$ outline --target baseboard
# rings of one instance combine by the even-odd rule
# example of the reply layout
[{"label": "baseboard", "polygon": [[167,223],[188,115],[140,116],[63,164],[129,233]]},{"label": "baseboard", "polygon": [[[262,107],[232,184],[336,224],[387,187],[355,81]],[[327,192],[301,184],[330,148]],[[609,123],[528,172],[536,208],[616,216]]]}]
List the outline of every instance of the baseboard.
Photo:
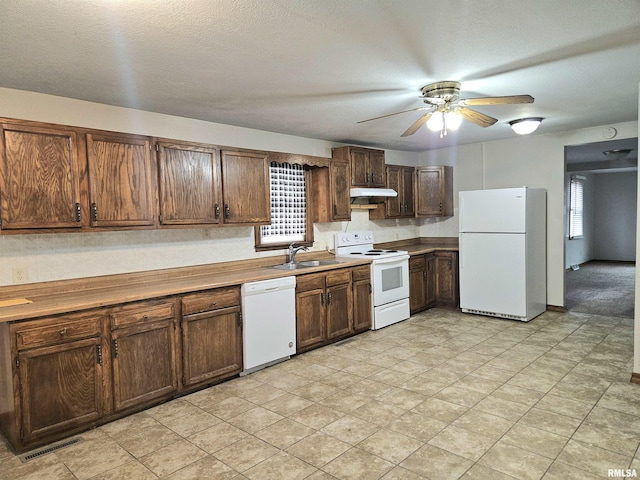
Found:
[{"label": "baseboard", "polygon": [[566,312],[566,308],[564,306],[548,305],[546,307],[547,311],[559,312],[562,313]]}]

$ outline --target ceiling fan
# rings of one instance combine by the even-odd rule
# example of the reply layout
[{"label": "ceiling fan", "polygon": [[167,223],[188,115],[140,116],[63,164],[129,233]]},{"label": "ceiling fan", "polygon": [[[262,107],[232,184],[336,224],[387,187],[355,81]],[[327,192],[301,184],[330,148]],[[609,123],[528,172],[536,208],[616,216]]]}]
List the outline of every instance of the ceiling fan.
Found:
[{"label": "ceiling fan", "polygon": [[483,128],[496,124],[497,119],[467,107],[472,106],[510,104],[517,104],[534,103],[534,98],[529,95],[523,95],[461,99],[459,97],[461,83],[453,81],[441,81],[422,86],[420,98],[428,105],[380,116],[357,122],[362,123],[404,113],[416,111],[429,110],[406,130],[400,137],[409,136],[417,132],[420,127],[426,123],[428,128],[435,131],[440,131],[440,138],[447,134],[447,129],[455,130],[460,124],[463,118]]}]

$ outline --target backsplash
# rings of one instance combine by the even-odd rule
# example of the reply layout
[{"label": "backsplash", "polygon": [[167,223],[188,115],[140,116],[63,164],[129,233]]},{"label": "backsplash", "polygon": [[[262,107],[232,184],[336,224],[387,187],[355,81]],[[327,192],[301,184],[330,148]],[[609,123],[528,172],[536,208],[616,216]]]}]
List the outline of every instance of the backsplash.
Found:
[{"label": "backsplash", "polygon": [[[263,257],[284,254],[284,249],[257,253],[254,248],[254,227],[226,227],[224,228],[160,230],[54,234],[0,235],[0,285],[14,285],[14,272],[18,269],[25,273],[29,283],[177,267]],[[376,243],[420,237],[420,220],[413,219],[369,221],[368,212],[353,210],[351,222],[317,223],[314,228],[315,243],[311,251],[333,250],[335,232],[372,230]]]}]

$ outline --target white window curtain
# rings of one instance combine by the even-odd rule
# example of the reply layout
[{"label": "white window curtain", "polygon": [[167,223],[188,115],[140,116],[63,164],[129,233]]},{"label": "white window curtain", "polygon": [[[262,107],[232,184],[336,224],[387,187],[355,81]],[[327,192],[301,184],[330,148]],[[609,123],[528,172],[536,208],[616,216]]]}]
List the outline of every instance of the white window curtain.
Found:
[{"label": "white window curtain", "polygon": [[261,241],[262,245],[284,243],[301,242],[306,240],[306,196],[305,173],[303,165],[280,163],[271,162],[270,167],[271,217],[272,225],[260,226]]},{"label": "white window curtain", "polygon": [[570,199],[569,222],[569,239],[582,238],[584,233],[584,213],[583,208],[584,200],[583,196],[584,192],[584,185],[585,177],[573,175],[570,180]]}]

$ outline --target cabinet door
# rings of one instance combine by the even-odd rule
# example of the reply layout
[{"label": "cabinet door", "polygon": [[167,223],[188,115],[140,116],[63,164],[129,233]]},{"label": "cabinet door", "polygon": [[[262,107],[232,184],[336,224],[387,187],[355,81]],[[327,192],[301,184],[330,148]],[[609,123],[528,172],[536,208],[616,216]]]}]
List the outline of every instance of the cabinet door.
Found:
[{"label": "cabinet door", "polygon": [[149,226],[154,224],[155,197],[153,168],[150,151],[150,140],[146,137],[111,134],[100,135],[87,133],[87,141],[91,225],[98,227],[108,226],[112,227],[125,226]]},{"label": "cabinet door", "polygon": [[417,216],[453,216],[453,182],[452,167],[444,166],[435,166],[433,167],[422,167],[417,169]]},{"label": "cabinet door", "polygon": [[430,308],[436,305],[437,301],[436,294],[436,277],[435,258],[435,254],[429,253],[425,255],[425,274],[426,279],[425,290],[425,296],[426,308]]},{"label": "cabinet door", "polygon": [[23,351],[18,356],[19,361],[20,397],[22,413],[22,440],[26,442],[97,421],[103,414],[103,382],[101,338],[89,338],[77,341]]},{"label": "cabinet door", "polygon": [[402,209],[402,215],[406,217],[415,217],[414,198],[414,180],[415,170],[412,168],[403,168],[402,171]]},{"label": "cabinet door", "polygon": [[344,161],[332,160],[330,166],[330,184],[332,204],[332,221],[351,220],[350,190],[349,179],[349,161]]},{"label": "cabinet door", "polygon": [[326,331],[326,338],[330,339],[342,336],[351,333],[353,330],[352,325],[353,309],[351,284],[343,284],[326,288],[326,300],[327,304],[326,321],[327,328]]},{"label": "cabinet door", "polygon": [[159,183],[160,195],[160,223],[164,225],[197,224],[215,224],[220,223],[221,207],[220,169],[218,152],[216,148],[197,144],[162,142],[158,142]]},{"label": "cabinet door", "polygon": [[412,314],[424,310],[426,307],[426,271],[424,255],[419,255],[410,258],[409,280],[410,302],[410,310]]},{"label": "cabinet door", "polygon": [[369,279],[364,280],[354,280],[352,289],[353,291],[353,321],[354,331],[359,332],[371,329],[372,323],[371,285]]},{"label": "cabinet door", "polygon": [[398,166],[386,166],[387,182],[387,187],[398,192],[398,196],[394,197],[390,197],[386,199],[386,218],[393,218],[400,217],[403,212],[402,208],[403,204],[402,178],[401,174],[402,168]]},{"label": "cabinet door", "polygon": [[223,194],[224,208],[223,206],[224,223],[231,223],[270,224],[270,190],[269,171],[267,159],[267,155],[259,152],[249,152],[223,151],[221,160],[222,166]]},{"label": "cabinet door", "polygon": [[370,151],[369,160],[369,185],[372,187],[386,187],[385,160],[384,151],[372,150],[374,151]]},{"label": "cabinet door", "polygon": [[175,326],[174,319],[154,322],[143,322],[130,327],[112,331],[112,354],[114,409],[118,411],[168,395],[176,391],[177,387],[175,348]]},{"label": "cabinet door", "polygon": [[351,186],[356,186],[365,187],[369,186],[369,151],[364,149],[352,148],[350,152],[351,174]]},{"label": "cabinet door", "polygon": [[456,307],[458,306],[458,293],[457,256],[455,252],[436,252],[435,257],[436,285],[436,301],[438,305]]},{"label": "cabinet door", "polygon": [[3,124],[2,128],[0,160],[0,201],[1,229],[75,228],[80,227],[80,177],[81,173],[76,133],[68,130]]},{"label": "cabinet door", "polygon": [[309,349],[310,347],[321,344],[325,338],[325,293],[324,288],[296,292],[296,322],[297,350],[298,352]]},{"label": "cabinet door", "polygon": [[234,375],[242,370],[242,324],[240,318],[240,307],[236,306],[184,316],[182,323],[183,353],[183,383],[185,387]]}]

